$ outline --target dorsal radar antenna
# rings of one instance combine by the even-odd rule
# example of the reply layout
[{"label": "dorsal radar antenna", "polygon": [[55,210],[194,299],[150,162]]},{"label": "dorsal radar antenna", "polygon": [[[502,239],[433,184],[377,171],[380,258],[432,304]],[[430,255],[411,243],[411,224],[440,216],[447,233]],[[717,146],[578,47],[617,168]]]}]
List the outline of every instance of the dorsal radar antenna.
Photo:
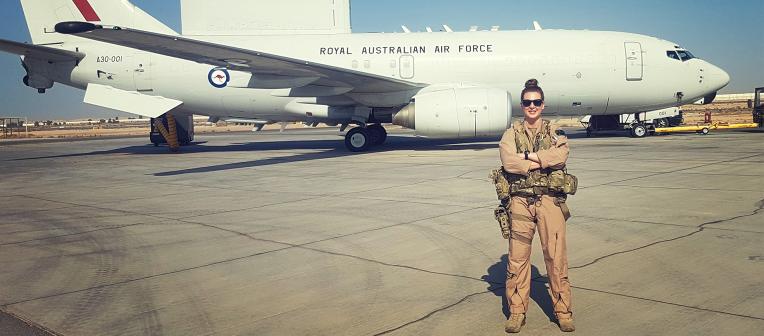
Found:
[{"label": "dorsal radar antenna", "polygon": [[403,25],[401,27],[404,33],[411,33],[410,29],[407,26]]},{"label": "dorsal radar antenna", "polygon": [[453,29],[449,26],[444,24],[443,27],[444,31],[449,32],[449,33],[453,32]]},{"label": "dorsal radar antenna", "polygon": [[469,32],[474,32],[478,31],[479,27],[477,26],[472,26],[469,28]]},{"label": "dorsal radar antenna", "polygon": [[496,32],[500,30],[500,26],[496,25],[497,26],[492,26],[491,29],[492,32]]},{"label": "dorsal radar antenna", "polygon": [[539,22],[537,21],[533,21],[534,30],[539,31],[543,30],[543,29]]}]

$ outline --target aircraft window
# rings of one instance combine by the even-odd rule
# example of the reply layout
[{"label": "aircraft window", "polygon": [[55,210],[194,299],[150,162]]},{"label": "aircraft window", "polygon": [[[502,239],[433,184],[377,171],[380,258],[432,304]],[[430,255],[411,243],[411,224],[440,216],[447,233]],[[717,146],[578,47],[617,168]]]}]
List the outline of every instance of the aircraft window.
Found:
[{"label": "aircraft window", "polygon": [[690,51],[683,50],[679,50],[676,52],[680,55],[679,56],[683,62],[686,61],[690,60],[695,58],[696,57],[689,52]]},{"label": "aircraft window", "polygon": [[674,51],[667,51],[667,55],[668,57],[676,60],[680,60],[680,58],[676,52]]}]

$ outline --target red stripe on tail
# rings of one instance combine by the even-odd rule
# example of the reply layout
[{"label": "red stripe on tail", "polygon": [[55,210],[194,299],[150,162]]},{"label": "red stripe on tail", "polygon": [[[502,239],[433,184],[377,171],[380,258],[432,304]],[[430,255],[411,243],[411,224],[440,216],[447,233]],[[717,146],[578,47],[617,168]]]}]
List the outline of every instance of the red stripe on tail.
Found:
[{"label": "red stripe on tail", "polygon": [[87,0],[72,0],[86,20],[87,21],[91,22],[96,21],[101,21],[100,17],[97,14],[93,8]]}]

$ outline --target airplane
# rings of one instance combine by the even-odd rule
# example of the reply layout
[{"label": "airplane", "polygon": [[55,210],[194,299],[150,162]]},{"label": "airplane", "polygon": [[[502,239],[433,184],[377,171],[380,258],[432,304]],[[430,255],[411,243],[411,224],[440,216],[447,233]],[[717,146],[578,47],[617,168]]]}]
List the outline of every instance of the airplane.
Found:
[{"label": "airplane", "polygon": [[58,83],[86,90],[84,102],[153,118],[164,118],[171,113],[179,122],[194,114],[219,119],[259,120],[263,123],[302,122],[307,124],[356,125],[345,134],[345,144],[350,151],[362,152],[385,142],[387,134],[382,124],[390,123],[413,129],[418,136],[434,138],[473,138],[501,135],[511,124],[513,109],[520,107],[518,96],[527,78],[537,78],[547,94],[545,115],[567,116],[631,114],[688,104],[704,98],[708,104],[731,79],[725,71],[672,42],[649,36],[619,32],[542,29],[537,22],[534,30],[453,32],[363,33],[320,35],[182,36],[126,0],[21,0],[33,45],[0,39],[0,50],[20,55],[27,73],[22,82],[42,93]]}]

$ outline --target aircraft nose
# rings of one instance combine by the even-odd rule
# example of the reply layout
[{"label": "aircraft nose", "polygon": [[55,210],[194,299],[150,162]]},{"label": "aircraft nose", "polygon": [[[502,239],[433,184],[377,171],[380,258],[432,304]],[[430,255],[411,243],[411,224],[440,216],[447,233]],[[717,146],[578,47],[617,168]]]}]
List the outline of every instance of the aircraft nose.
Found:
[{"label": "aircraft nose", "polygon": [[710,64],[709,63],[707,73],[708,75],[709,85],[716,90],[720,90],[728,85],[731,79],[728,73],[722,69],[714,65]]}]

